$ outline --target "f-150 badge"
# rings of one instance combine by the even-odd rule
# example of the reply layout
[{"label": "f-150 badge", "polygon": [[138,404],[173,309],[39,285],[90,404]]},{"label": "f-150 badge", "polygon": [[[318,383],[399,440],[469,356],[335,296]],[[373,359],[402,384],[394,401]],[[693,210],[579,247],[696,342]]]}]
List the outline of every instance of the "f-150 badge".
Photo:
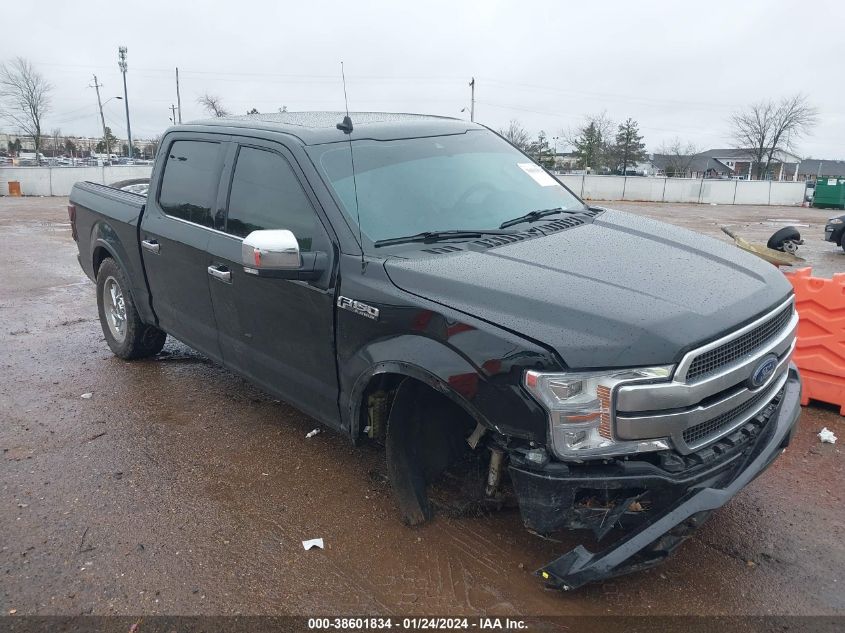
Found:
[{"label": "f-150 badge", "polygon": [[343,296],[339,296],[337,302],[338,307],[355,313],[370,319],[373,320],[378,320],[379,316],[379,309],[366,304]]}]

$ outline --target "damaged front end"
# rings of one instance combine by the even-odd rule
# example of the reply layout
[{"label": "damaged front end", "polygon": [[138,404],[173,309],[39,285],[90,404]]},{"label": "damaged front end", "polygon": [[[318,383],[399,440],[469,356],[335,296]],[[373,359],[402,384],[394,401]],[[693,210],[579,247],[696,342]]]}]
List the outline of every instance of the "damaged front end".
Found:
[{"label": "damaged front end", "polygon": [[509,452],[509,472],[526,527],[543,536],[561,529],[590,529],[599,543],[612,535],[621,534],[614,542],[603,550],[593,553],[581,545],[544,566],[537,572],[550,587],[571,590],[592,582],[645,569],[661,562],[712,513],[770,465],[791,440],[800,411],[800,380],[795,367],[785,363],[782,379],[776,381],[774,394],[767,394],[764,403],[729,432],[699,449],[680,452],[672,449],[599,461],[577,463],[539,459],[535,449],[514,449]]}]

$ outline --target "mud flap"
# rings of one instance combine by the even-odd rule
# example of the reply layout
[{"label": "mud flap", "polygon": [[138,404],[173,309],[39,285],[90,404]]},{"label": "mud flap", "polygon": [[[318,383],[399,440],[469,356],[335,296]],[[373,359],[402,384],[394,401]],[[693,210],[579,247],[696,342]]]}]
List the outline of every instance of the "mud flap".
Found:
[{"label": "mud flap", "polygon": [[401,384],[396,393],[391,410],[387,427],[386,442],[387,466],[391,486],[404,523],[412,526],[422,524],[433,516],[426,492],[427,485],[423,460],[419,453],[420,449],[414,422],[403,422],[411,419],[418,390],[415,384],[406,380]]}]

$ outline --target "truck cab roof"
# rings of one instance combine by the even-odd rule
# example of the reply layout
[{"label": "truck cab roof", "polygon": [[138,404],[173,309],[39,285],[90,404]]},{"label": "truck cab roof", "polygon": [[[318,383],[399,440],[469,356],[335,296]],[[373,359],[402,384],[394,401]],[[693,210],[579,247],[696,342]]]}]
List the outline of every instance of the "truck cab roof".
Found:
[{"label": "truck cab roof", "polygon": [[[344,119],[345,112],[335,111],[316,112],[290,112],[221,117],[190,122],[172,129],[185,130],[207,127],[241,128],[285,133],[297,137],[304,145],[315,145],[348,140],[348,136],[336,126]],[[393,140],[412,137],[459,134],[471,129],[484,129],[479,125],[465,120],[448,117],[403,113],[367,112],[353,112],[349,114],[353,124],[353,139]]]}]

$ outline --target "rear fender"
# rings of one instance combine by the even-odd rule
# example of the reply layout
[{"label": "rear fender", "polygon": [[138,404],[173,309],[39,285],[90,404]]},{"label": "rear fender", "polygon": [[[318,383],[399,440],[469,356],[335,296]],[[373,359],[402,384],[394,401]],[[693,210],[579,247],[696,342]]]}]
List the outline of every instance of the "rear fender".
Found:
[{"label": "rear fender", "polygon": [[107,220],[98,220],[92,226],[90,245],[89,261],[96,281],[96,270],[99,258],[98,253],[102,248],[119,265],[126,274],[130,285],[129,291],[133,299],[140,318],[146,324],[156,324],[156,319],[150,307],[150,300],[143,271],[137,269],[133,266],[131,258],[118,234]]}]

